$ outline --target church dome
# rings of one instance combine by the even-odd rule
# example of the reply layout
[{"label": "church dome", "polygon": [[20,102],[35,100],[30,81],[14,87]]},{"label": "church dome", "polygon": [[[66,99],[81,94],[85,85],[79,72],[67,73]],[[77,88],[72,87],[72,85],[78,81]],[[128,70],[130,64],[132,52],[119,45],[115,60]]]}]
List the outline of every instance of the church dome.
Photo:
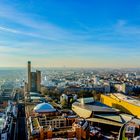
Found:
[{"label": "church dome", "polygon": [[52,112],[56,112],[56,110],[51,104],[47,103],[41,103],[39,104],[34,107],[34,111],[37,113],[43,113]]}]

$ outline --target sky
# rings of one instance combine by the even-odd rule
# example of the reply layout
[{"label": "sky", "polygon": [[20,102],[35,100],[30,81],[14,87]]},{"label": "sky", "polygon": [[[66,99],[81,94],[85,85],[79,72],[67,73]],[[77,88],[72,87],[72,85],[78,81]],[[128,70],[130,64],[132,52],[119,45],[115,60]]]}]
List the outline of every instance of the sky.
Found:
[{"label": "sky", "polygon": [[140,68],[140,0],[11,0],[0,0],[0,67],[25,67],[28,60],[32,61],[34,66],[43,67],[93,67],[127,68]]}]

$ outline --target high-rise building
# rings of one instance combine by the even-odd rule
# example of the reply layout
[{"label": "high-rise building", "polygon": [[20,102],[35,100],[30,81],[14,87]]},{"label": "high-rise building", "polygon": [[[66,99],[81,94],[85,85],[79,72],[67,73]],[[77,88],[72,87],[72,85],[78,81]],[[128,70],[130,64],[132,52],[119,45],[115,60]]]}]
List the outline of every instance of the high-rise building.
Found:
[{"label": "high-rise building", "polygon": [[38,71],[36,71],[37,75],[37,91],[40,91],[41,89],[41,71],[36,70]]},{"label": "high-rise building", "polygon": [[35,72],[31,72],[31,63],[32,62],[28,61],[28,91],[31,92],[40,92],[40,90],[41,84],[40,86],[41,82],[41,71],[38,71],[38,70]]},{"label": "high-rise building", "polygon": [[31,86],[30,91],[33,92],[37,91],[37,76],[36,72],[31,72]]},{"label": "high-rise building", "polygon": [[28,91],[30,91],[31,87],[31,63],[32,62],[28,61]]}]

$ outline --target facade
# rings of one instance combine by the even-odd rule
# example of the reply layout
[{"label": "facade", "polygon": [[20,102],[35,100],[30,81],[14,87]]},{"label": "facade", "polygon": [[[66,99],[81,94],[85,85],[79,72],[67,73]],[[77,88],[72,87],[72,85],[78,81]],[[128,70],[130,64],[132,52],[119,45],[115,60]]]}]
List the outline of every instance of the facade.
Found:
[{"label": "facade", "polygon": [[8,100],[10,100],[15,96],[14,93],[14,87],[13,83],[9,82],[6,82],[2,85],[1,85],[0,89],[1,87],[0,100],[0,110],[2,108],[6,108],[8,104]]},{"label": "facade", "polygon": [[37,91],[40,92],[41,88],[41,71],[37,70],[36,72],[37,80],[36,78],[37,87]]},{"label": "facade", "polygon": [[127,79],[136,79],[136,73],[128,73],[125,75]]},{"label": "facade", "polygon": [[41,84],[40,86],[41,82],[41,72],[37,70],[36,72],[31,72],[31,63],[32,62],[28,61],[28,91],[31,92],[40,92],[40,90]]},{"label": "facade", "polygon": [[32,62],[28,61],[28,91],[32,90],[31,89],[31,63]]},{"label": "facade", "polygon": [[[58,138],[58,137],[65,138],[75,138],[80,136],[78,136],[76,136],[76,132],[72,130],[72,125],[75,121],[77,118],[77,116],[73,115],[74,116],[69,116],[65,114],[62,114],[50,104],[48,103],[40,103],[42,104],[37,104],[32,111],[28,112],[30,110],[26,110],[26,114],[28,127],[28,135],[30,140],[40,139],[40,140]],[[80,137],[80,139],[79,140],[82,138]]]},{"label": "facade", "polygon": [[32,140],[38,139],[42,140],[47,139],[64,139],[79,140],[83,139],[84,140],[88,139],[89,135],[89,126],[87,121],[79,119],[73,118],[73,124],[67,122],[69,122],[69,118],[67,118],[60,116],[52,119],[52,115],[49,119],[45,117],[40,117],[42,118],[36,117],[31,117],[29,118],[30,130],[31,134],[29,139]]},{"label": "facade", "polygon": [[3,140],[11,140],[13,137],[14,136],[13,131],[13,123],[14,121],[17,117],[17,107],[11,102],[9,102],[9,104],[6,109],[2,112],[1,110],[0,113],[0,139]]},{"label": "facade", "polygon": [[32,72],[30,73],[31,77],[31,84],[30,91],[32,92],[37,91],[37,76],[36,72]]}]

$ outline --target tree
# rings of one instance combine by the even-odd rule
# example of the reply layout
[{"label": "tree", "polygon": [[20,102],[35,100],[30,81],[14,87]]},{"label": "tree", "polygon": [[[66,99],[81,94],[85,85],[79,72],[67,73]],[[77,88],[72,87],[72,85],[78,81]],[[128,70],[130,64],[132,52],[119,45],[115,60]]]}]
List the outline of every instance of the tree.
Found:
[{"label": "tree", "polygon": [[65,99],[64,98],[61,102],[62,107],[65,108],[67,107],[67,100]]},{"label": "tree", "polygon": [[41,93],[42,95],[46,95],[48,91],[46,87],[41,87]]}]

